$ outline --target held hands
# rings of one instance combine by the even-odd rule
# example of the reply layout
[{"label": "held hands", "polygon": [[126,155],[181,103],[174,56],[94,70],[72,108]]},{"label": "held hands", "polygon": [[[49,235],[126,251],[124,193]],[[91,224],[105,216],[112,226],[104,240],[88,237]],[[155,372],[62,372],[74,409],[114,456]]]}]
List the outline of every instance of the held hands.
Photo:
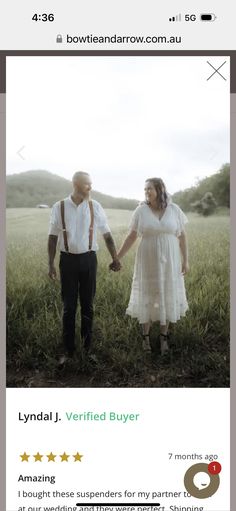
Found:
[{"label": "held hands", "polygon": [[188,262],[183,262],[182,265],[182,274],[184,275],[188,273],[189,271],[189,266]]},{"label": "held hands", "polygon": [[109,264],[109,269],[115,272],[120,271],[120,270],[122,267],[120,261],[117,259],[116,259],[112,261],[113,262]]},{"label": "held hands", "polygon": [[48,275],[51,280],[55,281],[57,277],[56,270],[54,265],[49,265],[49,268]]}]

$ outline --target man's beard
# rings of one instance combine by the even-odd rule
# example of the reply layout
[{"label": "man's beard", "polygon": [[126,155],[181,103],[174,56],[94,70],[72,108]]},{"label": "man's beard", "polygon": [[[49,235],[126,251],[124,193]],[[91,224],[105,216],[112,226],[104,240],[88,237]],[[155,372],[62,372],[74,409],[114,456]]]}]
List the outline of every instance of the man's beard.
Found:
[{"label": "man's beard", "polygon": [[90,198],[90,191],[86,192],[83,196],[83,197],[85,200]]},{"label": "man's beard", "polygon": [[78,191],[80,190],[75,190],[75,195],[76,195],[82,199],[82,200],[86,200],[89,199],[90,195],[90,191],[86,192]]}]

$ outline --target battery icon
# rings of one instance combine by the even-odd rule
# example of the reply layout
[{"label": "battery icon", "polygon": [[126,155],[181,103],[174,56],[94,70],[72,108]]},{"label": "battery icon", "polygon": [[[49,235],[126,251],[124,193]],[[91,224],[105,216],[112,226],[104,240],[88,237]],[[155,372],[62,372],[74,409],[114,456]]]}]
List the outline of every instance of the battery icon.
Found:
[{"label": "battery icon", "polygon": [[200,20],[203,21],[215,21],[216,17],[216,15],[212,13],[207,14],[209,13],[205,14],[201,14],[200,16]]}]

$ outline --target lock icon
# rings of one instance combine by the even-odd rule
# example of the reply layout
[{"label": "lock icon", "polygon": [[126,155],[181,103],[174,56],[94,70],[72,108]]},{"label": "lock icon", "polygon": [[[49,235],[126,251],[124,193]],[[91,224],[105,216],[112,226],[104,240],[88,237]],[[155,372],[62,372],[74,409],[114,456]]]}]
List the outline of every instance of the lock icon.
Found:
[{"label": "lock icon", "polygon": [[56,38],[56,42],[58,43],[62,43],[62,35],[60,34],[58,34]]}]

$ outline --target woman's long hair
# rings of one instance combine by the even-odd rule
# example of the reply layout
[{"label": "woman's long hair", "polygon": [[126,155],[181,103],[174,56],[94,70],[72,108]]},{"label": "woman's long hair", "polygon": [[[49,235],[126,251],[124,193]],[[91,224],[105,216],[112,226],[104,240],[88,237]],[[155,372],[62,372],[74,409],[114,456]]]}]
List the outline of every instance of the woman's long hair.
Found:
[{"label": "woman's long hair", "polygon": [[165,209],[167,206],[169,202],[169,198],[167,192],[166,187],[162,179],[154,177],[155,178],[150,178],[145,181],[147,182],[151,182],[155,189],[157,193],[157,202],[160,209]]}]

